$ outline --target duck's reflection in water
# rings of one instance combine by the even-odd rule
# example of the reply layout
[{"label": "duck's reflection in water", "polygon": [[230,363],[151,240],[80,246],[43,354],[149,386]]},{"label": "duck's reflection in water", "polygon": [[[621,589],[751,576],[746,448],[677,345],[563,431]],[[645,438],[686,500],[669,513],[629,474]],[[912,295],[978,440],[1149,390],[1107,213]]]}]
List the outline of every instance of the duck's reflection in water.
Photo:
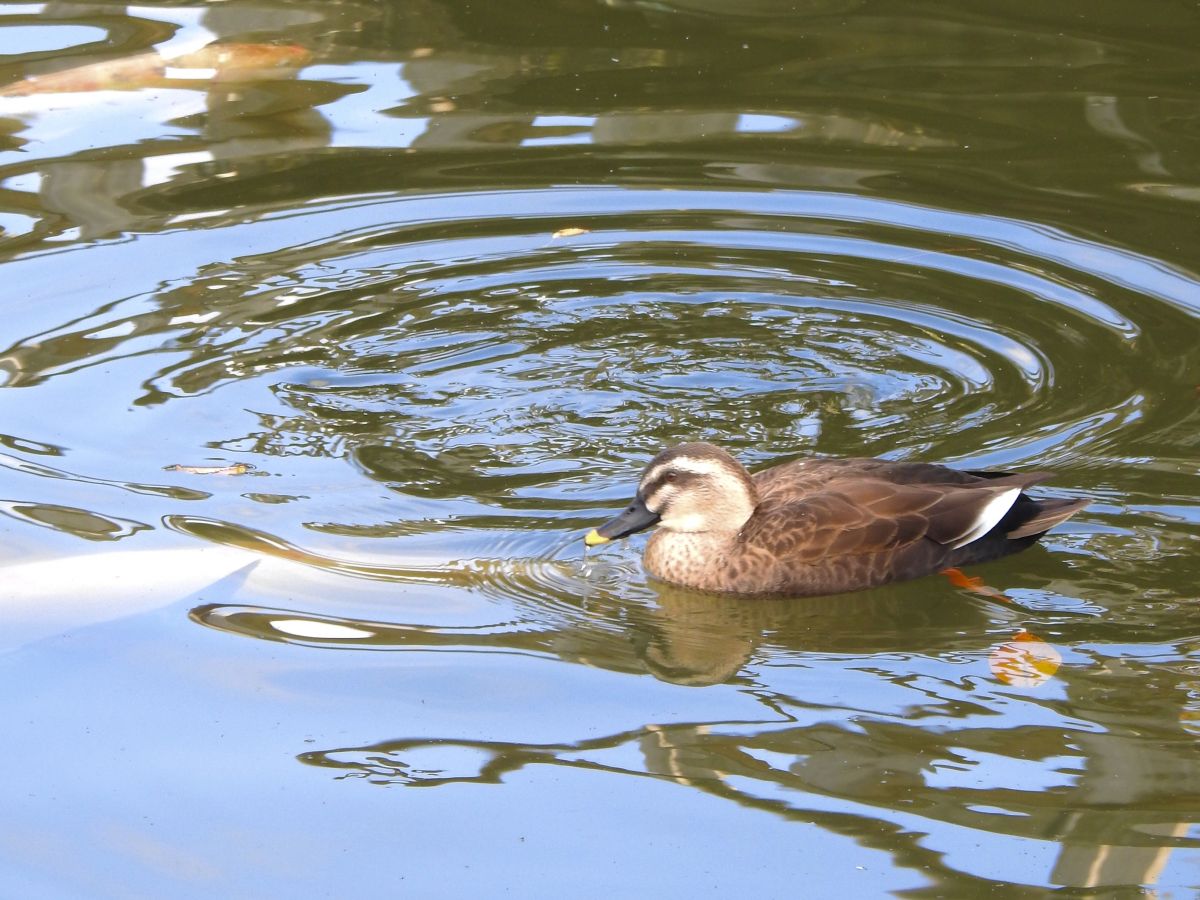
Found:
[{"label": "duck's reflection in water", "polygon": [[935,586],[910,584],[855,594],[791,600],[712,595],[656,584],[656,603],[646,608],[630,629],[643,667],[657,678],[674,683],[701,686],[728,682],[759,655],[765,662],[812,654],[861,655],[978,649],[988,645],[987,630],[999,621],[1018,621],[1019,612],[979,600],[965,600]]},{"label": "duck's reflection in water", "polygon": [[981,598],[965,598],[942,589],[910,584],[844,596],[783,600],[713,595],[657,584],[641,603],[601,590],[570,603],[560,597],[489,625],[445,626],[338,617],[291,609],[229,604],[207,604],[193,609],[190,618],[206,626],[259,639],[312,646],[382,650],[461,649],[532,653],[620,672],[647,672],[664,681],[682,685],[709,686],[733,681],[757,655],[777,662],[792,655],[963,652],[985,649],[1005,621],[1019,622],[1020,610],[1004,608]]},{"label": "duck's reflection in water", "polygon": [[[1112,702],[1100,702],[1120,681],[1101,660],[1075,660],[1041,693],[1013,689],[990,678],[987,648],[1022,623],[1030,611],[952,590],[935,579],[834,598],[770,601],[706,595],[660,586],[631,599],[631,590],[596,588],[574,602],[560,594],[530,606],[512,605],[503,623],[455,627],[389,623],[254,606],[206,605],[192,610],[194,620],[228,632],[295,644],[379,651],[447,650],[516,653],[626,673],[646,673],[675,685],[707,686],[742,697],[735,720],[727,703],[713,700],[724,715],[700,721],[658,722],[596,736],[558,741],[482,740],[469,734],[411,735],[301,752],[301,763],[369,783],[415,786],[500,782],[528,767],[549,766],[664,780],[846,836],[890,854],[899,865],[917,869],[953,895],[977,890],[997,876],[984,861],[1003,858],[1019,846],[1057,845],[1056,856],[1035,879],[1070,887],[1153,883],[1173,846],[1198,847],[1200,842],[1187,836],[1189,818],[1174,798],[1200,796],[1200,771],[1181,763],[1177,744],[1164,745],[1138,723],[1164,720],[1164,711],[1131,710],[1129,721],[1114,719]],[[1184,695],[1186,672],[1164,665],[1154,676],[1177,680]],[[956,853],[966,833],[980,853]],[[544,571],[533,580],[550,583]]]}]

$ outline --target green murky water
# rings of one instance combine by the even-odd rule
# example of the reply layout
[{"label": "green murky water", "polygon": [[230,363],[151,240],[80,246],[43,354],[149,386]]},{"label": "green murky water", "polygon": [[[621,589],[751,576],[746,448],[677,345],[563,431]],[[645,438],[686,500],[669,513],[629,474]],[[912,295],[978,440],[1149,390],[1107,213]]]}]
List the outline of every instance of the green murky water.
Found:
[{"label": "green murky water", "polygon": [[[1200,10],[1183,3],[958,4],[672,0],[229,2],[205,4],[0,4],[0,534],[3,542],[0,886],[8,897],[519,896],[1036,896],[1064,886],[1084,895],[1190,897],[1200,884],[1200,622],[1195,611],[1200,527]],[[851,596],[768,602],[704,597],[646,582],[635,542],[584,559],[579,537],[627,500],[642,464],[663,445],[688,439],[717,441],[753,465],[808,454],[867,455],[1058,472],[1053,492],[1094,502],[1036,550],[977,569],[987,594],[935,578]],[[1013,679],[996,662],[1023,629],[1062,660]],[[166,469],[241,465],[242,475]]]}]

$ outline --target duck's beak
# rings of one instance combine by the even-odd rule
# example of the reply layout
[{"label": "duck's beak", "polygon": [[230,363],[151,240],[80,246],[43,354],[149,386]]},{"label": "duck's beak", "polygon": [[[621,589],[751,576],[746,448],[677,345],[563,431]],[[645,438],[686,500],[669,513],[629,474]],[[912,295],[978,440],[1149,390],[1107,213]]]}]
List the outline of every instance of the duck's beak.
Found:
[{"label": "duck's beak", "polygon": [[656,524],[661,517],[648,509],[639,496],[619,515],[587,534],[584,539],[585,544],[590,547],[628,536]]}]

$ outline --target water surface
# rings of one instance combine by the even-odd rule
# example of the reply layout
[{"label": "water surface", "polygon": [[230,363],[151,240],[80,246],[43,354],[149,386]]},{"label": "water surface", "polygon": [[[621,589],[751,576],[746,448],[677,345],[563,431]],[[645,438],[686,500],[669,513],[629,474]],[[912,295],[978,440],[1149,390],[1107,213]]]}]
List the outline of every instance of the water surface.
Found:
[{"label": "water surface", "polygon": [[[1200,631],[1196,624],[1199,387],[1200,13],[1184,4],[1027,4],[934,11],[918,3],[786,2],[279,2],[0,5],[0,273],[0,488],[4,827],[0,829],[0,886],[21,897],[455,896],[506,889],[523,896],[680,895],[1037,896],[1062,887],[1085,896],[1191,896],[1200,883]],[[972,571],[975,589],[937,577],[849,596],[767,601],[704,596],[646,581],[637,540],[584,557],[581,534],[627,502],[641,467],[663,445],[694,438],[719,442],[752,466],[809,455],[862,455],[1058,473],[1049,491],[1093,503],[1034,550]],[[1036,643],[1056,661],[1016,677],[997,666],[1005,647]]]}]

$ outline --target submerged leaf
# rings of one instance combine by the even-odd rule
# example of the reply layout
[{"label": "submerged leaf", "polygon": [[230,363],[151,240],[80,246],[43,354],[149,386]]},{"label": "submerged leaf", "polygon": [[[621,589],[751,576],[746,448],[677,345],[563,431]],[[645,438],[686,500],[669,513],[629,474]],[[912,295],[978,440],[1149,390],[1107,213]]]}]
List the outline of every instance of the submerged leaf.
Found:
[{"label": "submerged leaf", "polygon": [[[224,80],[259,80],[276,76],[277,71],[287,73],[304,66],[313,59],[311,52],[295,44],[214,43],[190,53],[166,58],[156,51],[86,64],[39,76],[31,76],[13,84],[0,87],[0,97],[131,89]],[[187,78],[173,77],[167,68],[187,72]]]},{"label": "submerged leaf", "polygon": [[1063,659],[1056,649],[1032,633],[1022,630],[1010,640],[993,648],[989,657],[989,666],[993,675],[1002,683],[1022,687],[1036,687],[1048,681],[1060,668]]}]

